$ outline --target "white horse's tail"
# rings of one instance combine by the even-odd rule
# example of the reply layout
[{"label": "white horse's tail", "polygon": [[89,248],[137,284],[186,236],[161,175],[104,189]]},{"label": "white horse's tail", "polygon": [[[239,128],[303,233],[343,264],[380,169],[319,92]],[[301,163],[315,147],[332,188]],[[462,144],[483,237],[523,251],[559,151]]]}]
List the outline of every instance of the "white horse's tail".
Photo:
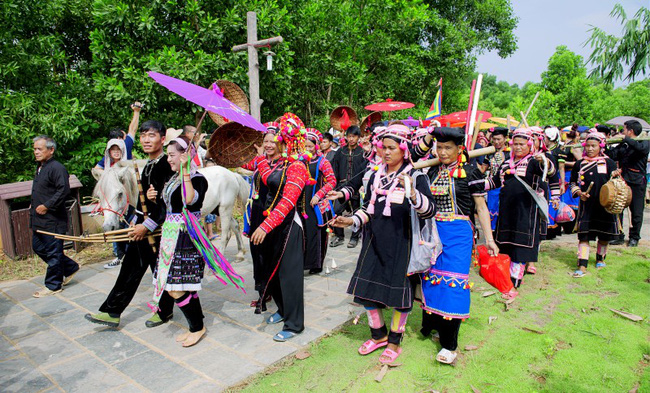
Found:
[{"label": "white horse's tail", "polygon": [[241,203],[245,207],[250,194],[250,185],[240,174],[236,173],[235,174],[235,175],[237,179],[239,187],[238,198]]}]

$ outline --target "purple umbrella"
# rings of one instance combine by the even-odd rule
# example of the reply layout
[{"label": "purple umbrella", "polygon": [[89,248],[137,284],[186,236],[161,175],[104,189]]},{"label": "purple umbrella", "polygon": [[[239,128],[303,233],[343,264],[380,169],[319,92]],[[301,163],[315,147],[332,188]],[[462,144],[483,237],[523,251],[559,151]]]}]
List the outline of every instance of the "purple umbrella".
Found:
[{"label": "purple umbrella", "polygon": [[407,126],[412,127],[419,127],[421,121],[414,119],[410,115],[408,119],[401,120],[402,123]]},{"label": "purple umbrella", "polygon": [[147,74],[161,85],[191,102],[232,121],[236,122],[242,125],[259,131],[266,132],[267,128],[245,111],[225,98],[216,84],[213,84],[211,89],[207,89],[203,87],[192,84],[188,82],[155,72],[151,71]]}]

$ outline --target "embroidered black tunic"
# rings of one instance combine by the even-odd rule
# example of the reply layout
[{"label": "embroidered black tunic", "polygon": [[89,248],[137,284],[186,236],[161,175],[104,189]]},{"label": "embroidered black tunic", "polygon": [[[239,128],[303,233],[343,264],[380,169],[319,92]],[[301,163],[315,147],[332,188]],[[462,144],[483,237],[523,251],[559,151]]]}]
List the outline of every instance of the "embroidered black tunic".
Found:
[{"label": "embroidered black tunic", "polygon": [[[355,302],[365,305],[382,305],[386,307],[411,308],[413,300],[413,290],[411,281],[407,275],[412,240],[411,219],[411,205],[403,187],[398,185],[392,194],[385,196],[378,196],[375,202],[373,215],[367,212],[372,193],[376,172],[370,178],[366,190],[363,207],[354,215],[355,222],[363,225],[362,247],[354,274],[346,292],[355,296]],[[415,207],[420,218],[431,218],[434,212],[433,201],[426,176],[418,176],[415,186],[423,198],[419,198]],[[394,176],[405,169],[404,168],[380,180],[380,188],[388,188]],[[387,197],[391,199],[391,216],[383,216]]]},{"label": "embroidered black tunic", "polygon": [[610,178],[613,171],[617,169],[616,163],[611,158],[605,158],[600,160],[590,161],[583,159],[577,161],[571,172],[570,188],[574,197],[577,197],[577,192],[581,190],[585,192],[593,181],[593,185],[589,193],[590,197],[586,201],[580,200],[577,217],[577,222],[578,236],[580,240],[594,240],[597,235],[602,240],[609,240],[613,236],[618,236],[620,232],[616,215],[608,213],[600,203],[599,198],[601,188]]},{"label": "embroidered black tunic", "polygon": [[[501,187],[499,203],[500,209],[496,230],[496,241],[502,253],[508,254],[513,262],[536,262],[538,258],[538,252],[540,240],[540,227],[541,222],[539,209],[534,199],[510,171],[509,160],[502,164],[498,173],[488,178],[486,188],[491,189]],[[543,169],[539,162],[532,157],[526,158],[527,162],[516,162],[516,174],[536,192],[543,193],[542,182]]]}]

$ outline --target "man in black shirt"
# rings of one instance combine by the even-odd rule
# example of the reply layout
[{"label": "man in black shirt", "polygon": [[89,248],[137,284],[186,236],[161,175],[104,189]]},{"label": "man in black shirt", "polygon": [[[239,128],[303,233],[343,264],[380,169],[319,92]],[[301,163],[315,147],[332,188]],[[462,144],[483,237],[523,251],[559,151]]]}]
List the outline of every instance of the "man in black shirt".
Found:
[{"label": "man in black shirt", "polygon": [[[624,139],[618,146],[605,152],[608,156],[618,163],[620,172],[632,191],[632,201],[630,206],[631,224],[628,246],[633,247],[638,246],[643,219],[645,189],[647,184],[646,175],[646,168],[650,145],[649,141],[637,141],[636,137],[640,135],[642,131],[642,126],[637,120],[630,120],[624,123]],[[609,244],[622,244],[623,240],[617,240]]]},{"label": "man in black shirt", "polygon": [[63,241],[50,235],[38,233],[37,229],[58,234],[63,234],[67,232],[68,222],[65,202],[70,193],[68,173],[64,166],[53,158],[56,147],[55,140],[46,136],[42,135],[35,138],[33,146],[35,158],[38,164],[32,187],[30,214],[30,227],[33,232],[33,251],[49,265],[45,275],[45,283],[46,289],[35,292],[33,296],[38,298],[62,292],[62,285],[67,285],[79,269],[79,265],[63,253]]},{"label": "man in black shirt", "polygon": [[[139,199],[137,206],[137,214],[134,219],[135,224],[131,242],[128,247],[118,276],[115,284],[109,295],[96,314],[86,314],[85,318],[91,322],[113,327],[119,326],[120,316],[133,298],[148,267],[153,271],[157,261],[157,255],[147,239],[147,235],[154,231],[164,222],[166,213],[162,190],[165,184],[173,174],[166,156],[163,151],[163,144],[165,140],[165,128],[161,122],[149,120],[140,126],[140,142],[145,153],[149,154],[149,159],[142,172],[141,181],[144,192],[152,196],[153,201],[148,198],[144,199],[148,214],[146,220],[142,214],[143,209]],[[165,290],[160,300],[159,305],[160,310],[147,320],[145,326],[150,327],[158,326],[171,319],[174,301]],[[160,237],[156,237],[155,249],[159,249]]]},{"label": "man in black shirt", "polygon": [[[367,164],[367,160],[364,155],[364,150],[358,144],[360,136],[360,130],[358,126],[350,126],[346,131],[347,145],[338,149],[331,162],[333,170],[337,180],[338,189],[344,186],[351,180],[361,176]],[[340,214],[346,211],[353,212],[360,207],[360,201],[359,194],[356,192],[354,196],[343,204],[337,202],[335,208],[336,213]],[[334,228],[334,232],[335,236],[330,243],[330,247],[336,247],[340,245],[344,242],[344,232],[343,228]],[[360,230],[352,233],[348,248],[353,248],[357,246],[360,235]]]}]

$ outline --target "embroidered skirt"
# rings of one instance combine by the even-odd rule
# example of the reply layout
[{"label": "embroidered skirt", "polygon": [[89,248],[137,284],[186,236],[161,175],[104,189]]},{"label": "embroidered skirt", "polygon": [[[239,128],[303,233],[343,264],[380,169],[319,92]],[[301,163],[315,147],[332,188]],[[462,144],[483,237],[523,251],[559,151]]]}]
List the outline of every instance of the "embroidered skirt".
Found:
[{"label": "embroidered skirt", "polygon": [[[173,253],[173,258],[169,270],[165,287],[165,291],[196,291],[201,290],[201,281],[204,275],[205,263],[203,257],[194,245],[188,233],[182,230],[178,234],[175,251]],[[157,268],[154,274],[154,283],[157,277]]]},{"label": "embroidered skirt", "polygon": [[425,311],[437,314],[448,318],[465,319],[469,317],[470,305],[469,272],[471,263],[473,244],[473,230],[469,220],[457,219],[453,221],[436,221],[442,246],[442,252],[430,270],[422,275],[422,307]]}]

